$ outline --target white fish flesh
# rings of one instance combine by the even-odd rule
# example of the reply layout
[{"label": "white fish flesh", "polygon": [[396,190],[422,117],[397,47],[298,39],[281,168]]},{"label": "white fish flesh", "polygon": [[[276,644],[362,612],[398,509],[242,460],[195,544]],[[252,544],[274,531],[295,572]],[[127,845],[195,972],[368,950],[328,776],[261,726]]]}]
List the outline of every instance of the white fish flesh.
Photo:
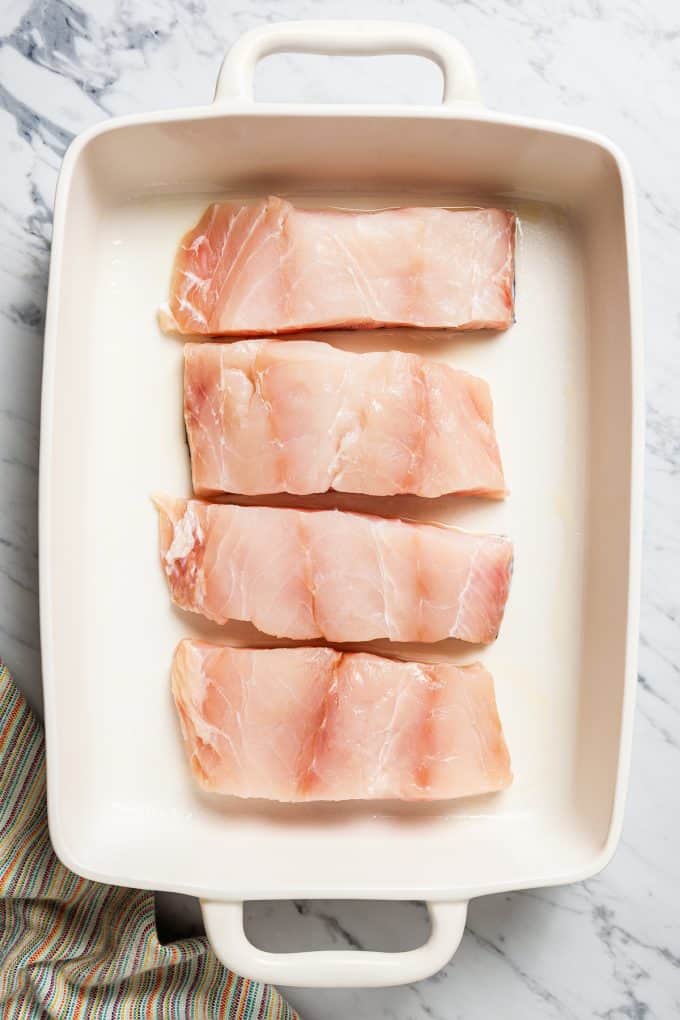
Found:
[{"label": "white fish flesh", "polygon": [[191,455],[194,492],[201,497],[224,492],[254,495],[281,492],[308,494],[332,490],[373,495],[414,494],[431,498],[453,492],[501,497],[506,487],[493,425],[492,401],[485,381],[440,363],[398,351],[354,354],[317,341],[252,340],[229,344],[185,344],[184,410]]},{"label": "white fish flesh", "polygon": [[294,639],[322,638],[336,643],[388,638],[394,641],[434,642],[451,636],[469,642],[491,642],[497,635],[508,595],[513,558],[511,541],[501,536],[466,532],[458,529],[339,511],[313,511],[204,503],[200,501],[160,497],[155,500],[159,511],[161,561],[174,603],[222,624],[230,620],[247,620],[267,634]]},{"label": "white fish flesh", "polygon": [[323,328],[372,328],[387,325],[461,329],[508,328],[513,317],[515,215],[510,212],[491,208],[402,208],[368,212],[297,208],[281,198],[271,197],[255,204],[217,203],[209,206],[197,224],[182,239],[176,256],[168,305],[160,315],[162,328],[188,335],[215,336],[243,335],[260,336]]},{"label": "white fish flesh", "polygon": [[213,793],[287,801],[374,799],[433,800],[463,797],[502,790],[512,782],[510,760],[497,710],[492,677],[479,663],[466,666],[399,661],[363,653],[343,653],[328,648],[262,649],[223,647],[186,639],[176,649],[172,672],[172,688],[192,772],[200,787]]}]

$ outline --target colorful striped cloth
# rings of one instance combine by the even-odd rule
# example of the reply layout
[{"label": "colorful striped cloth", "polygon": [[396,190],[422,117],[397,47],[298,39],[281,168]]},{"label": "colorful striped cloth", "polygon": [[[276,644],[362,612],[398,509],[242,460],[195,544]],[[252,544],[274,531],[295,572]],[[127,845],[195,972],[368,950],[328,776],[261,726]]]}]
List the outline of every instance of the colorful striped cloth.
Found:
[{"label": "colorful striped cloth", "polygon": [[41,728],[0,661],[0,1017],[4,1020],[36,1020],[47,1017],[59,1020],[197,1020],[223,1018],[230,1020],[296,1020],[297,1016],[274,989],[235,976],[218,962],[204,937],[163,945],[157,939],[153,893],[107,886],[79,878],[58,862],[50,843],[46,816],[44,741]]}]

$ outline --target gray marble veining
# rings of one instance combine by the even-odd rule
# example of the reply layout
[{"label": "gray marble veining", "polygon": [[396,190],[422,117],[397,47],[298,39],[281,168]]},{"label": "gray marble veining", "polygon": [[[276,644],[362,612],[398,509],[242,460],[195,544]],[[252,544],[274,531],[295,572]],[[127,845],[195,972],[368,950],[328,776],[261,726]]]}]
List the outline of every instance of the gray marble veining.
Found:
[{"label": "gray marble veining", "polygon": [[[54,188],[60,160],[73,134],[106,117],[132,111],[205,102],[211,95],[222,53],[244,30],[264,20],[313,17],[392,17],[428,22],[459,35],[476,59],[483,93],[490,106],[585,125],[613,137],[631,158],[639,189],[647,352],[647,439],[644,572],[639,690],[631,788],[622,843],[613,862],[600,877],[576,886],[484,898],[471,904],[467,934],[454,961],[432,980],[407,988],[361,991],[289,991],[307,1020],[546,1018],[670,1018],[680,1015],[680,821],[673,801],[680,762],[680,357],[680,193],[677,185],[680,162],[680,9],[674,0],[577,0],[558,4],[545,0],[374,0],[369,6],[357,0],[245,0],[237,7],[215,0],[81,0],[11,0],[0,7],[0,141],[3,153],[0,198],[0,314],[3,328],[0,346],[0,651],[34,705],[40,702],[36,510],[42,334]],[[399,946],[415,944],[428,926],[422,905],[290,903],[251,905],[247,921],[252,938],[274,949],[286,944]],[[257,83],[262,95],[300,99],[436,101],[437,74],[406,58],[357,63],[338,58],[328,74],[321,58],[276,57],[261,69]],[[164,931],[188,931],[200,924],[193,901],[161,897]]]}]

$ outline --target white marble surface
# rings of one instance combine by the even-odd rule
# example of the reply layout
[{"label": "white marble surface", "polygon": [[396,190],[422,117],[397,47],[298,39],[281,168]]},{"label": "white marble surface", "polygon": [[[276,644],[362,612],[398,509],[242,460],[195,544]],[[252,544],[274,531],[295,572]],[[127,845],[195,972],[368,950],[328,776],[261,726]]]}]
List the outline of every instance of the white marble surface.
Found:
[{"label": "white marble surface", "polygon": [[[423,21],[456,33],[475,56],[485,100],[494,107],[588,126],[612,136],[631,158],[639,189],[647,348],[647,434],[645,555],[639,690],[631,787],[623,839],[615,860],[600,877],[579,886],[484,898],[471,904],[468,930],[455,960],[437,977],[416,986],[376,991],[290,991],[289,996],[308,1020],[440,1018],[670,1018],[680,1015],[680,829],[676,790],[680,756],[680,414],[680,310],[678,276],[680,265],[680,8],[676,0],[574,0],[570,4],[536,0],[371,0],[243,0],[237,5],[218,0],[50,0],[6,0],[0,7],[0,136],[3,154],[0,196],[0,381],[0,652],[35,705],[40,701],[40,660],[37,615],[36,501],[42,332],[54,186],[61,157],[73,134],[111,114],[201,102],[210,97],[223,50],[244,30],[264,20],[309,17],[389,17]],[[426,928],[421,905],[298,904],[253,906],[248,923],[252,935],[270,947],[355,944],[395,947],[416,943]],[[346,60],[276,57],[259,74],[260,95],[273,98],[436,101],[438,76],[433,69],[400,57],[356,65]],[[194,902],[161,897],[163,928],[177,932],[196,928]]]}]

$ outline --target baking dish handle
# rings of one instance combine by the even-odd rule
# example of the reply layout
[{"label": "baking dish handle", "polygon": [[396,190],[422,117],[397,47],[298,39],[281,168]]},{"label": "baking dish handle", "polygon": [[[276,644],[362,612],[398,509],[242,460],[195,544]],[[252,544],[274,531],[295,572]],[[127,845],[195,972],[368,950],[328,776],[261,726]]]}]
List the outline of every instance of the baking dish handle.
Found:
[{"label": "baking dish handle", "polygon": [[461,43],[444,31],[423,25],[389,21],[349,21],[298,21],[276,23],[255,28],[243,34],[227,53],[218,77],[214,101],[253,101],[253,82],[255,69],[259,60],[274,53],[289,52],[335,55],[412,55],[424,57],[436,63],[443,72],[443,104],[481,103],[474,66],[470,56]]},{"label": "baking dish handle", "polygon": [[246,936],[243,923],[243,903],[202,900],[201,905],[207,935],[218,958],[229,968],[244,977],[278,985],[310,987],[380,987],[409,983],[424,979],[439,971],[452,957],[459,945],[464,931],[467,912],[467,902],[444,902],[428,903],[431,920],[431,933],[426,943],[413,950],[394,953],[356,950],[339,950],[275,953],[264,951],[253,945]]}]

